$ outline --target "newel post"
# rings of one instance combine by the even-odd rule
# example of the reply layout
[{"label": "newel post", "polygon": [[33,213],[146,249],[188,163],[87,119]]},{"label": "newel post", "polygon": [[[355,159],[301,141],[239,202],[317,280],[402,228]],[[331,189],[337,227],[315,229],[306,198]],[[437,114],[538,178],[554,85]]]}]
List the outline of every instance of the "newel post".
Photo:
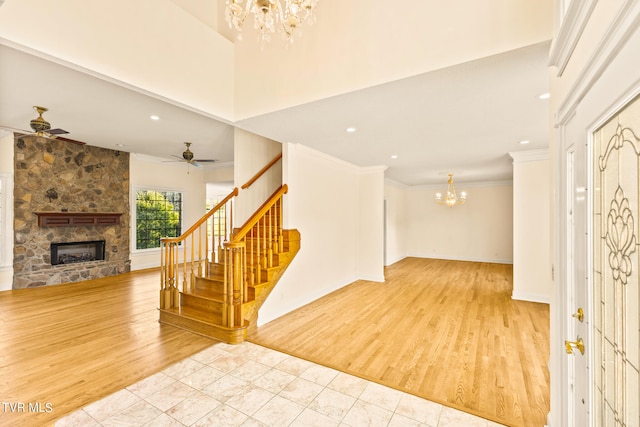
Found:
[{"label": "newel post", "polygon": [[233,241],[224,243],[228,256],[228,266],[226,269],[225,284],[228,301],[227,306],[227,319],[229,327],[239,327],[243,326],[242,309],[242,304],[244,300],[243,290],[244,288],[244,271],[245,241]]},{"label": "newel post", "polygon": [[174,263],[174,243],[172,242],[163,240],[161,243],[161,279],[160,302],[160,308],[167,309],[171,308],[175,305],[176,298],[174,290],[177,290],[176,285],[176,271]]}]

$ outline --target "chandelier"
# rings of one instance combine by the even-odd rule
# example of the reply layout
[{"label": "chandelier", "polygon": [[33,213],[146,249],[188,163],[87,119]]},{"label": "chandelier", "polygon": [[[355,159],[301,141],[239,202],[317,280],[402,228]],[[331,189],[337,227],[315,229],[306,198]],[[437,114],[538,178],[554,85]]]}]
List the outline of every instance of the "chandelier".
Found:
[{"label": "chandelier", "polygon": [[[284,38],[292,43],[294,37],[300,36],[302,23],[307,22],[312,23],[314,19],[313,11],[318,0],[226,0],[225,18],[230,27],[241,32],[245,20],[251,13],[254,18],[254,29],[260,30],[260,38],[262,42],[270,42],[271,34],[277,31],[282,33]],[[240,33],[238,39],[242,38]]]},{"label": "chandelier", "polygon": [[454,187],[453,180],[453,174],[448,174],[448,185],[447,194],[444,200],[441,193],[436,193],[436,197],[435,199],[439,204],[448,206],[450,209],[456,205],[463,204],[466,200],[466,193],[462,191],[459,198],[457,195]]}]

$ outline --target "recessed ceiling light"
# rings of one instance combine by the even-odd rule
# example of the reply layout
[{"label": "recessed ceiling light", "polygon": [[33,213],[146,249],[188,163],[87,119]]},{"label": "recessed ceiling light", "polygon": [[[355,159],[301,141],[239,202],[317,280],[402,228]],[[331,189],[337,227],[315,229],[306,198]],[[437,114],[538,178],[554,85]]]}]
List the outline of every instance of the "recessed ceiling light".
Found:
[{"label": "recessed ceiling light", "polygon": [[550,97],[550,93],[546,92],[548,93],[544,93],[538,96],[538,98],[542,100],[547,99],[551,98]]},{"label": "recessed ceiling light", "polygon": [[393,159],[397,159],[398,157],[398,155],[392,155],[391,158]]},{"label": "recessed ceiling light", "polygon": [[354,127],[349,127],[345,129],[347,131],[345,132],[351,133],[356,132],[357,129]]},{"label": "recessed ceiling light", "polygon": [[155,115],[151,115],[150,118],[152,120],[157,121],[161,118],[159,116]]},{"label": "recessed ceiling light", "polygon": [[520,146],[521,145],[525,145],[530,143],[530,141],[528,140],[521,140],[523,141],[519,141]]}]

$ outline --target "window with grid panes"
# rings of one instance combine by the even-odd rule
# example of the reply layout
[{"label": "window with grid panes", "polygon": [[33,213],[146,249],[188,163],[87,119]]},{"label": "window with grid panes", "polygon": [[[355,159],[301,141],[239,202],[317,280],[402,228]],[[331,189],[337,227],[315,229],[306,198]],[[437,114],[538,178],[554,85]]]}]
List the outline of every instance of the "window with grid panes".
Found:
[{"label": "window with grid panes", "polygon": [[136,249],[160,248],[160,239],[164,237],[176,237],[181,236],[183,193],[178,191],[167,191],[151,189],[138,189],[136,192]]}]

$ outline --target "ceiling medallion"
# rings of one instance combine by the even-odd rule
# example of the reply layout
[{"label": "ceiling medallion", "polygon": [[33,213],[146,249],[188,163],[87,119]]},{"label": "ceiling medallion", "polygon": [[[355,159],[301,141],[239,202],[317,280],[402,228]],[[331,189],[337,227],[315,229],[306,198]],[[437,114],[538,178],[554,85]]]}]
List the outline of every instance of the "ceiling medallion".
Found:
[{"label": "ceiling medallion", "polygon": [[226,0],[225,18],[230,27],[240,31],[238,38],[242,40],[241,33],[245,19],[252,14],[254,18],[254,29],[259,30],[261,42],[269,42],[272,33],[281,32],[284,39],[292,43],[294,38],[301,34],[301,25],[306,22],[310,24],[314,21],[313,11],[319,0]]}]

